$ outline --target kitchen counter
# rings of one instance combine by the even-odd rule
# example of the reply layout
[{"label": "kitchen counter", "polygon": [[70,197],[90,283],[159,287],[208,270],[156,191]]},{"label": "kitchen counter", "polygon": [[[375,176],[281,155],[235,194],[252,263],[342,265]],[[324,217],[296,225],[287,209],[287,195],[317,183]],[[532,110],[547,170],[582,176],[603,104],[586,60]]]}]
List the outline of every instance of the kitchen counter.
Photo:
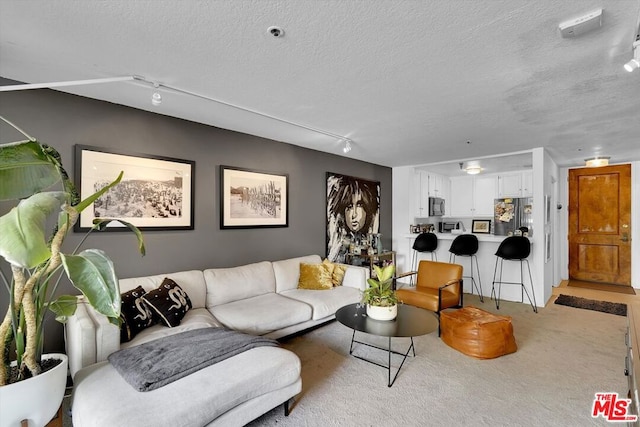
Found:
[{"label": "kitchen counter", "polygon": [[[477,257],[483,294],[488,299],[491,295],[492,283],[496,258],[495,254],[499,245],[507,236],[488,234],[475,234],[468,231],[461,234],[473,234],[477,236],[479,244]],[[413,254],[413,242],[419,234],[409,233],[403,236],[404,245],[396,251],[396,259],[399,272],[407,272],[412,270],[411,262]],[[438,239],[438,246],[435,252],[438,261],[445,262],[450,262],[451,253],[449,251],[452,242],[459,234],[445,233],[435,233]],[[519,281],[520,269],[520,263],[505,261],[503,275],[503,281]],[[521,302],[521,292],[519,286],[512,286],[504,285],[502,289],[501,299]],[[463,276],[470,276],[470,257],[456,257],[455,262],[463,266],[464,270]],[[471,293],[471,281],[465,278],[463,284],[465,293]],[[418,260],[431,259],[431,255],[427,253],[418,254]],[[535,272],[534,263],[530,255],[531,270]],[[408,279],[399,281],[405,285],[410,281]],[[533,238],[529,238],[533,246]],[[485,299],[485,303],[489,300]]]},{"label": "kitchen counter", "polygon": [[[507,236],[501,236],[490,234],[477,234],[466,232],[461,234],[473,234],[477,237],[479,242],[495,242],[499,243],[503,241]],[[439,240],[452,240],[460,234],[447,233],[434,233]],[[405,235],[405,238],[414,239],[419,235],[416,233]]]}]

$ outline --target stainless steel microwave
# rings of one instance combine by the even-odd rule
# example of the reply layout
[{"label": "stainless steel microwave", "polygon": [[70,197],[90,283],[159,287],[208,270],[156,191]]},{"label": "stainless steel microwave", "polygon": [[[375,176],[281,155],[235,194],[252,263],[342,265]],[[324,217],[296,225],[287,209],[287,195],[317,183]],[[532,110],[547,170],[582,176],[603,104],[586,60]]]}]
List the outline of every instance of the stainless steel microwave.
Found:
[{"label": "stainless steel microwave", "polygon": [[433,197],[429,197],[429,216],[441,216],[445,215],[445,201],[443,198]]}]

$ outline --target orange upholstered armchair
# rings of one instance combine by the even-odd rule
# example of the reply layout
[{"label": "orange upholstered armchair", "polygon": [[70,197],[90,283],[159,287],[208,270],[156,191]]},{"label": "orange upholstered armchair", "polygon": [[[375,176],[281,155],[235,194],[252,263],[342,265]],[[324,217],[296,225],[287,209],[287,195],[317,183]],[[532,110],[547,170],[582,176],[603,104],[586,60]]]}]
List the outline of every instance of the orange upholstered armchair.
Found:
[{"label": "orange upholstered armchair", "polygon": [[463,304],[462,276],[463,268],[461,265],[449,263],[422,260],[419,264],[415,288],[404,288],[396,291],[398,298],[402,303],[419,307],[435,312],[439,316],[441,310],[448,308],[461,308]]}]

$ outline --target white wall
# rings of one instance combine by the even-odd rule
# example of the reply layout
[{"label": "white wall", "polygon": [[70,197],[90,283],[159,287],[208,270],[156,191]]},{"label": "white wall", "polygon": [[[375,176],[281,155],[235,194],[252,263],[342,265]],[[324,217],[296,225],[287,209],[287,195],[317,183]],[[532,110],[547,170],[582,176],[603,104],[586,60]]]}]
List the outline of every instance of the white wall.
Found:
[{"label": "white wall", "polygon": [[[631,162],[631,172],[632,176],[631,193],[631,249],[632,253],[631,266],[631,283],[634,288],[640,288],[640,196],[640,162]],[[562,280],[568,280],[569,276],[568,269],[568,242],[567,238],[568,234],[568,172],[569,168],[559,168],[560,181],[559,194],[562,210],[558,211],[559,215],[559,231],[558,236],[564,236],[558,242],[560,254],[559,273]]]},{"label": "white wall", "polygon": [[[558,180],[559,171],[556,164],[547,152],[542,150],[542,175],[539,180],[535,180],[534,189],[539,182],[542,183],[543,197],[542,202],[539,204],[542,215],[541,221],[544,225],[544,233],[538,241],[542,247],[540,258],[540,263],[543,267],[540,271],[543,278],[543,282],[544,302],[552,297],[553,287],[558,285],[561,281],[558,271],[559,259],[558,255],[559,251],[558,214],[557,216],[558,190],[559,185]],[[546,216],[546,199],[547,195],[550,199],[550,209],[548,222]],[[551,239],[551,250],[547,258],[546,241],[547,237]]]},{"label": "white wall", "polygon": [[407,244],[407,240],[405,236],[409,233],[409,225],[414,222],[414,214],[410,208],[412,202],[410,198],[411,191],[411,184],[414,172],[414,166],[406,166],[402,167],[394,167],[392,170],[392,230],[392,249],[397,252],[396,262],[397,268],[397,273],[405,272],[410,270],[410,255],[406,251],[402,250]]}]

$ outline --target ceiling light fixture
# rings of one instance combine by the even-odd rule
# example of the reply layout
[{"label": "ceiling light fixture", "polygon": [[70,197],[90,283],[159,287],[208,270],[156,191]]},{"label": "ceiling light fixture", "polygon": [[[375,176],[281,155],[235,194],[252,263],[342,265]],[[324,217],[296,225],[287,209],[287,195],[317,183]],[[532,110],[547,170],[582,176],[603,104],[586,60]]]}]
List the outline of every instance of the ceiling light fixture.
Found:
[{"label": "ceiling light fixture", "polygon": [[479,174],[482,170],[483,169],[478,166],[469,166],[471,167],[467,167],[465,170],[467,174],[474,175]]},{"label": "ceiling light fixture", "polygon": [[633,44],[633,59],[632,59],[624,65],[625,70],[629,72],[633,72],[635,69],[640,68],[640,40],[636,40]]},{"label": "ceiling light fixture", "polygon": [[345,154],[351,151],[352,147],[351,145],[351,141],[348,139],[343,139],[344,144],[343,151]]},{"label": "ceiling light fixture", "polygon": [[460,169],[465,171],[466,173],[470,175],[474,175],[478,174],[483,170],[477,161],[470,161],[472,162],[467,162],[466,167],[463,162],[459,163]]},{"label": "ceiling light fixture", "polygon": [[599,167],[608,166],[610,157],[608,156],[596,156],[592,158],[585,159],[586,165],[586,167]]}]

